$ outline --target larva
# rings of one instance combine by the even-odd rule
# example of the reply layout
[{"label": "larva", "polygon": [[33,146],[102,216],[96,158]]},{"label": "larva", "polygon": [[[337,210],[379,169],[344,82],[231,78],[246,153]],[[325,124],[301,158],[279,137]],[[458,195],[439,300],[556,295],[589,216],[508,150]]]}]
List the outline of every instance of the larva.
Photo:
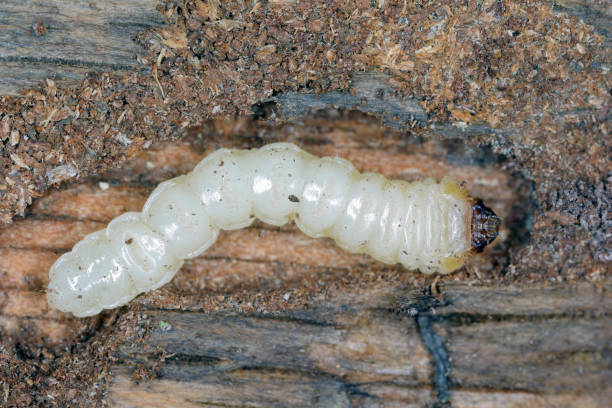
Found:
[{"label": "larva", "polygon": [[408,269],[418,269],[425,273],[448,273],[460,267],[471,252],[480,251],[496,237],[501,220],[478,200],[474,200],[451,179],[445,178],[440,183],[430,180],[409,183],[401,180],[389,180],[379,174],[358,172],[351,163],[341,158],[315,157],[292,144],[278,143],[251,150],[218,150],[201,161],[190,173],[161,183],[148,198],[141,213],[130,212],[117,217],[104,229],[90,234],[57,260],[51,268],[47,296],[50,307],[84,317],[125,304],[139,294],[159,287],[170,281],[186,259],[198,256],[215,242],[220,229],[233,230],[248,226],[256,218],[277,227],[293,220],[301,231],[312,237],[329,237],[347,251],[367,254],[384,263],[400,263]]}]

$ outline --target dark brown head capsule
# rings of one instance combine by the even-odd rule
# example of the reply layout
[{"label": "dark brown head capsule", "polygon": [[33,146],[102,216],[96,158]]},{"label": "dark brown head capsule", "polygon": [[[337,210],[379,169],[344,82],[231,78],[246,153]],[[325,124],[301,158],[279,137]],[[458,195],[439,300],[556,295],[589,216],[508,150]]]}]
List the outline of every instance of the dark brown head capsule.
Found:
[{"label": "dark brown head capsule", "polygon": [[500,219],[490,208],[486,207],[480,199],[475,199],[472,208],[471,237],[471,241],[472,249],[478,252],[480,252],[497,237],[501,221]]}]

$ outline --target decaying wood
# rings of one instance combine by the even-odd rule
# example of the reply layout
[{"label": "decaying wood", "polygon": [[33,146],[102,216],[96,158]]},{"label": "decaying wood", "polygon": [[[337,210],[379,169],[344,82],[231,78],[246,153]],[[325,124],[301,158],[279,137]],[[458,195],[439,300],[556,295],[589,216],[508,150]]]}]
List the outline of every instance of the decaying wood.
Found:
[{"label": "decaying wood", "polygon": [[[534,105],[522,87],[496,87],[491,100],[462,100],[466,88],[482,89],[498,80],[494,68],[516,67],[513,80],[531,85],[534,93],[564,100],[590,82],[571,77],[604,72],[595,46],[584,26],[559,44],[554,30],[540,38],[541,56],[566,55],[562,79],[551,76],[533,60],[512,60],[511,38],[533,35],[536,27],[546,33],[556,20],[544,13],[530,26],[529,16],[491,43],[485,41],[472,60],[484,67],[470,67],[477,81],[464,82],[454,66],[442,71],[456,75],[457,84],[420,94],[405,84],[423,81],[432,71],[421,66],[410,80],[394,71],[395,59],[376,54],[377,73],[342,72],[342,50],[350,47],[333,39],[352,37],[335,25],[314,18],[296,32],[325,40],[309,42],[303,55],[284,54],[304,64],[325,58],[323,66],[335,82],[330,91],[316,96],[312,90],[326,90],[331,78],[312,75],[312,89],[305,79],[269,82],[291,40],[272,17],[269,33],[261,9],[271,17],[295,6],[294,1],[253,2],[250,16],[263,24],[254,51],[229,26],[244,23],[242,15],[215,16],[215,30],[207,31],[213,1],[189,2],[188,24],[181,20],[157,37],[143,35],[147,51],[131,42],[134,33],[164,24],[154,1],[37,1],[35,13],[27,3],[10,0],[1,3],[0,56],[0,95],[14,95],[51,77],[44,91],[33,93],[2,125],[22,116],[27,126],[10,128],[4,136],[5,165],[16,173],[42,166],[23,187],[33,185],[36,198],[25,214],[0,229],[0,406],[83,404],[133,407],[272,406],[390,407],[450,405],[457,407],[606,407],[612,398],[610,296],[612,285],[605,261],[605,241],[606,210],[610,191],[596,171],[607,158],[603,146],[607,100],[594,88],[580,101],[550,107],[548,102]],[[187,262],[171,283],[117,311],[83,321],[48,309],[44,295],[50,265],[85,235],[99,229],[122,212],[139,210],[156,183],[190,170],[203,156],[220,147],[256,147],[274,141],[293,141],[316,155],[339,155],[353,161],[357,168],[408,180],[451,175],[484,200],[505,220],[497,244],[472,260],[463,271],[443,278],[427,277],[344,252],[329,241],[306,238],[292,224],[276,229],[258,222],[248,229],[224,233],[207,253]],[[429,10],[433,26],[410,34],[411,25],[391,20],[409,54],[431,50],[427,42],[413,43],[413,37],[443,33],[442,41],[481,25],[458,7],[455,15],[465,13],[457,29],[434,25],[443,10]],[[596,2],[554,1],[554,11],[579,16],[609,43],[609,10]],[[199,45],[206,34],[209,41],[231,39],[253,69],[247,76],[228,47],[205,51]],[[254,118],[204,120],[210,113],[251,109]],[[488,2],[480,17],[498,19],[505,2]],[[66,86],[91,71],[111,73],[94,76],[73,94]],[[513,119],[500,126],[471,116],[487,112]],[[151,141],[186,135],[180,141],[160,144],[133,156]],[[338,46],[339,52],[320,56],[319,44]],[[585,145],[581,131],[601,137],[593,146]],[[361,16],[370,24],[381,8],[374,6]],[[55,180],[49,173],[75,165]],[[565,185],[563,168],[576,169]],[[592,252],[600,258],[581,258],[575,254]],[[19,186],[12,178],[0,188]],[[49,153],[67,156],[56,163]],[[293,28],[298,20],[280,18]],[[435,96],[440,107],[423,100]],[[210,91],[224,85],[227,94]],[[188,48],[179,40],[189,33]],[[159,65],[159,79],[149,70]],[[339,90],[345,76],[353,80]],[[119,169],[112,164],[129,158]],[[519,104],[522,115],[511,116]],[[310,116],[311,109],[326,109]],[[554,149],[575,145],[575,150]]]},{"label": "decaying wood", "polygon": [[[162,26],[163,20],[155,8],[158,2],[154,0],[91,1],[85,0],[67,2],[60,0],[48,0],[38,1],[35,9],[28,3],[17,0],[4,0],[0,6],[0,13],[4,29],[0,31],[0,95],[12,95],[52,77],[60,81],[80,80],[89,71],[104,71],[116,69],[137,70],[138,64],[135,58],[139,51],[131,39],[138,30]],[[558,12],[573,14],[596,28],[609,42],[610,38],[609,20],[611,11],[602,4],[580,1],[557,0],[550,2]]]},{"label": "decaying wood", "polygon": [[[590,284],[571,288],[537,286],[529,289],[488,286],[474,289],[463,283],[445,285],[442,300],[413,291],[405,291],[385,285],[373,285],[358,293],[338,294],[303,311],[290,311],[268,314],[203,313],[160,309],[148,310],[145,314],[154,328],[142,345],[121,347],[121,365],[114,367],[115,378],[109,398],[115,406],[137,407],[144,400],[150,407],[175,406],[310,406],[333,407],[366,406],[426,406],[441,398],[450,400],[455,407],[486,406],[508,407],[523,406],[563,406],[604,407],[610,397],[609,379],[612,374],[606,349],[609,345],[610,319],[606,315],[612,303]],[[133,380],[134,367],[143,366],[155,367],[156,378],[138,383]],[[451,368],[445,376],[433,370],[438,366]],[[519,300],[531,295],[534,300],[531,304]],[[432,353],[427,348],[441,348]],[[437,342],[442,332],[443,342]]]},{"label": "decaying wood", "polygon": [[[201,134],[195,131],[196,138],[188,138],[179,143],[164,143],[134,158],[122,168],[102,175],[102,188],[98,182],[90,181],[51,192],[34,203],[27,217],[0,228],[0,269],[3,275],[4,309],[5,327],[14,328],[20,324],[12,319],[27,315],[30,319],[48,321],[48,317],[58,318],[58,314],[47,312],[43,296],[48,268],[61,253],[68,250],[85,235],[102,228],[114,217],[126,211],[139,211],[149,194],[157,183],[190,170],[205,155],[222,146],[249,146],[249,139],[228,136],[213,140],[201,139]],[[380,172],[390,178],[419,179],[427,176],[439,179],[449,174],[465,182],[468,189],[491,204],[502,217],[510,214],[518,199],[512,179],[504,172],[491,168],[484,170],[476,164],[453,165],[443,160],[445,148],[435,143],[412,143],[384,136],[385,130],[371,119],[358,126],[350,120],[329,122],[326,118],[305,123],[299,130],[288,125],[284,131],[269,132],[270,142],[283,138],[301,145],[315,155],[339,155],[352,161],[359,170]],[[365,269],[382,270],[386,267],[362,255],[350,255],[323,240],[313,240],[304,236],[292,224],[276,229],[259,223],[257,228],[223,233],[218,241],[203,256],[187,262],[180,275],[182,290],[189,288],[192,293],[208,289],[220,292],[242,285],[254,285],[277,278],[279,267],[289,268],[300,276],[290,278],[295,280],[313,268]],[[475,271],[491,269],[491,260],[481,256],[474,261]],[[329,127],[328,131],[320,133],[321,126]],[[359,134],[368,134],[368,139],[359,138]]]},{"label": "decaying wood", "polygon": [[[367,256],[346,254],[330,241],[309,239],[291,225],[277,229],[258,223],[245,230],[223,233],[218,242],[203,255],[187,263],[169,285],[130,304],[146,334],[142,340],[120,340],[108,395],[111,406],[422,406],[448,400],[455,406],[568,406],[603,407],[610,393],[606,383],[609,376],[610,300],[605,294],[611,283],[604,280],[602,289],[587,283],[571,287],[561,284],[514,287],[476,278],[493,268],[494,250],[472,261],[465,272],[438,281],[372,261]],[[164,143],[140,154],[123,167],[95,179],[57,190],[36,201],[27,217],[0,229],[0,269],[3,279],[0,317],[4,331],[17,331],[26,321],[57,344],[78,335],[79,320],[48,309],[44,297],[48,268],[55,259],[86,234],[103,227],[112,218],[125,211],[139,210],[155,183],[184,172],[221,143],[204,139],[198,134],[179,143]],[[450,174],[466,182],[467,188],[487,200],[505,218],[519,200],[509,176],[493,167],[481,167],[475,163],[453,165],[441,159],[445,148],[436,143],[406,144],[370,120],[356,126],[353,120],[312,119],[301,129],[271,134],[303,145],[317,155],[340,155],[354,161],[358,169],[378,171],[389,177],[417,178]],[[232,145],[249,144],[248,139],[219,138]],[[509,230],[502,230],[502,239],[508,239]],[[359,138],[360,133],[372,136],[366,140]]]},{"label": "decaying wood", "polygon": [[3,0],[0,6],[0,20],[3,27],[0,31],[0,95],[17,95],[21,91],[35,86],[49,78],[53,78],[60,82],[81,80],[86,73],[91,71],[126,70],[138,70],[138,63],[135,57],[139,52],[136,45],[131,38],[136,32],[146,28],[160,26],[163,22],[161,15],[154,9],[158,1],[152,0],[93,1],[81,0],[68,2],[59,0],[38,1],[34,8],[31,3],[18,0]]}]

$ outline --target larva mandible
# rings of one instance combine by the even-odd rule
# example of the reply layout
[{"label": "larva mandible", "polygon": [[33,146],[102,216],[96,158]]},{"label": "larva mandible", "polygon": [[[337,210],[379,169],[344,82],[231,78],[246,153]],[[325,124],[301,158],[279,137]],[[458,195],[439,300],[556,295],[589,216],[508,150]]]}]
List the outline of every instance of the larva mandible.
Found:
[{"label": "larva mandible", "polygon": [[216,241],[219,229],[230,230],[246,227],[256,218],[277,227],[293,220],[301,231],[312,237],[329,237],[347,251],[367,254],[384,263],[400,263],[408,269],[418,269],[425,273],[448,273],[462,266],[471,252],[480,251],[496,237],[500,222],[499,218],[479,200],[474,200],[453,180],[445,178],[439,183],[432,180],[413,182],[390,180],[379,174],[358,172],[350,162],[340,158],[316,157],[289,143],[277,143],[251,150],[218,150],[206,157],[189,173],[161,183],[148,198],[141,213],[131,212],[118,216],[106,228],[88,235],[54,263],[49,272],[48,302],[51,307],[83,317],[123,305],[139,294],[159,287],[170,281],[186,259],[198,256]]}]

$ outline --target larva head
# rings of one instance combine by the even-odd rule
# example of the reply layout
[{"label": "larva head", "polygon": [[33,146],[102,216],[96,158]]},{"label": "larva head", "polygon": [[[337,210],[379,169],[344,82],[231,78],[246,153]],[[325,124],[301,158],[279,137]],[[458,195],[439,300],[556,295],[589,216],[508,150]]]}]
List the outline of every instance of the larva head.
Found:
[{"label": "larva head", "polygon": [[476,252],[480,252],[497,237],[501,223],[500,219],[490,208],[486,207],[480,199],[475,199],[472,208],[471,235],[472,247]]}]

